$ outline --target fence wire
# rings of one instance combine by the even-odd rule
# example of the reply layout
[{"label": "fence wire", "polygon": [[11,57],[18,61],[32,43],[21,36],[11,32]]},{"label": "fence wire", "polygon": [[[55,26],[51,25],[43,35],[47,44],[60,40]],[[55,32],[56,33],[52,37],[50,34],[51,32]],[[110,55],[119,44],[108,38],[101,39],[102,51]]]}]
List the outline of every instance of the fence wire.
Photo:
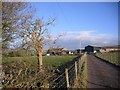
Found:
[{"label": "fence wire", "polygon": [[[75,61],[77,65],[77,74],[78,76],[81,72],[81,67],[82,69],[83,60],[82,62],[79,55],[78,57],[77,57],[73,60],[69,66],[67,65],[66,69],[67,67],[68,69],[68,78],[70,87],[73,87],[74,86],[75,74]],[[65,71],[64,73],[63,73],[54,79],[51,84],[54,84],[50,86],[53,86],[55,88],[63,88],[61,87],[66,88],[67,88],[66,75]]]}]

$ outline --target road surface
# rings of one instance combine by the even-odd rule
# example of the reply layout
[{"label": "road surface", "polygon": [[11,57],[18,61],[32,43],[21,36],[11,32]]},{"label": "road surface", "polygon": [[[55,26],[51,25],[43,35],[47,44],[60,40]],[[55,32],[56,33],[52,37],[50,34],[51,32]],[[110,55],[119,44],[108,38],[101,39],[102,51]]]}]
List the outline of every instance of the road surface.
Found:
[{"label": "road surface", "polygon": [[113,66],[112,65],[101,60],[97,58],[93,55],[88,54],[86,55],[87,57],[87,65],[88,73],[87,84],[87,88],[120,88],[119,83],[120,85],[119,81],[120,83],[120,73],[118,68]]}]

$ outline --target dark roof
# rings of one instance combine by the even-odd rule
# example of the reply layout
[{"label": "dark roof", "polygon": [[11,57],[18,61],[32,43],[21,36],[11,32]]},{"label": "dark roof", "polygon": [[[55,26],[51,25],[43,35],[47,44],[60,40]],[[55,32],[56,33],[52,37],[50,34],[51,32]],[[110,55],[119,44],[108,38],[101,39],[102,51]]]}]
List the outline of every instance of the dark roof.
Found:
[{"label": "dark roof", "polygon": [[95,46],[87,45],[89,46],[84,46],[87,47],[93,47]]},{"label": "dark roof", "polygon": [[93,46],[89,45],[85,47],[87,47],[90,46],[88,47],[100,48],[120,48],[120,45],[108,46]]}]

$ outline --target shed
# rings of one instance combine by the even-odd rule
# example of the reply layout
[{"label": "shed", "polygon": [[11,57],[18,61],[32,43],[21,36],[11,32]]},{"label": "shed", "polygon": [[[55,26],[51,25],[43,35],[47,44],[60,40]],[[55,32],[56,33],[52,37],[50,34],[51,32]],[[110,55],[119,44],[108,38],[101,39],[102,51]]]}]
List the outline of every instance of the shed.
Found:
[{"label": "shed", "polygon": [[94,47],[89,45],[85,47],[85,51],[88,53],[92,53],[91,52],[93,53],[94,51]]}]

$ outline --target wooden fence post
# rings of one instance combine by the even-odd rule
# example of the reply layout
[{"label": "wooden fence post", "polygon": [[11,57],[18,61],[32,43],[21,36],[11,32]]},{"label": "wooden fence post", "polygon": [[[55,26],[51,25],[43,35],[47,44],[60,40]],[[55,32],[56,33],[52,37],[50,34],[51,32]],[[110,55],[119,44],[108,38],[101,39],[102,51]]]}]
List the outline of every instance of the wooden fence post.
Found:
[{"label": "wooden fence post", "polygon": [[68,73],[68,69],[66,67],[65,72],[66,78],[67,88],[69,88],[69,80]]},{"label": "wooden fence post", "polygon": [[77,62],[75,60],[75,74],[76,80],[78,80],[77,73]]}]

